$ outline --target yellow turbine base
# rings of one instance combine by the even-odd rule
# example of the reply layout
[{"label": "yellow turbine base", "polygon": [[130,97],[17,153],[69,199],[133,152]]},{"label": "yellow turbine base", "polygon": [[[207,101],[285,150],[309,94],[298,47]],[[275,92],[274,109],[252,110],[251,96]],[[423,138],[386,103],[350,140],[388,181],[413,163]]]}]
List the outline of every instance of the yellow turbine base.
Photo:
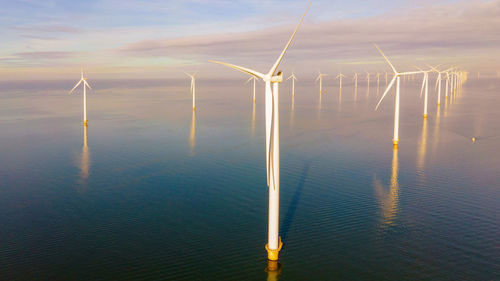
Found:
[{"label": "yellow turbine base", "polygon": [[445,99],[448,99],[448,96],[445,96]]},{"label": "yellow turbine base", "polygon": [[437,106],[440,106],[440,102],[439,103],[438,101]]},{"label": "yellow turbine base", "polygon": [[88,120],[84,120],[83,125],[86,126],[87,126]]},{"label": "yellow turbine base", "polygon": [[193,107],[193,111],[195,111],[195,107]]},{"label": "yellow turbine base", "polygon": [[396,147],[398,146],[399,140],[393,140],[393,146]]},{"label": "yellow turbine base", "polygon": [[429,116],[426,114],[424,114],[423,117],[426,118]]},{"label": "yellow turbine base", "polygon": [[269,249],[268,245],[267,243],[265,247],[268,253],[268,260],[273,261],[277,261],[278,259],[279,252],[282,248],[283,244],[281,240],[281,237],[279,237],[279,244],[278,249],[274,250]]}]

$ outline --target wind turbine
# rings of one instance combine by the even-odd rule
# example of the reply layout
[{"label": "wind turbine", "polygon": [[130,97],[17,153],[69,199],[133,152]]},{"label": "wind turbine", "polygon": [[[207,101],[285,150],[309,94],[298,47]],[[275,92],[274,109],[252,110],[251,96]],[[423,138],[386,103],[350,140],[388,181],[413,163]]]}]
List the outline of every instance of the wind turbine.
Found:
[{"label": "wind turbine", "polygon": [[358,80],[358,73],[354,73],[353,79],[355,82],[355,90],[354,88],[355,93],[354,97],[354,101],[357,101],[357,96]]},{"label": "wind turbine", "polygon": [[87,105],[86,88],[92,89],[91,87],[86,80],[87,80],[85,76],[84,78],[83,68],[81,68],[81,78],[79,81],[69,93],[70,95],[83,81],[83,122],[84,126],[87,126]]},{"label": "wind turbine", "polygon": [[[437,105],[440,106],[441,98],[441,86],[442,74],[444,73],[446,74],[448,70],[443,71],[439,71],[437,68],[437,67],[430,66],[438,75],[436,82],[435,88],[437,88],[438,92],[438,98]],[[448,85],[446,85],[446,90],[448,87]]]},{"label": "wind turbine", "polygon": [[446,84],[445,99],[448,99],[449,90],[450,76],[450,71],[445,71],[446,77]]},{"label": "wind turbine", "polygon": [[357,88],[358,80],[358,73],[354,73],[353,78],[354,83],[355,81],[355,88]]},{"label": "wind turbine", "polygon": [[342,91],[342,78],[347,77],[341,73],[338,75],[337,75],[335,79],[339,79],[340,94]]},{"label": "wind turbine", "polygon": [[328,76],[328,74],[323,74],[319,71],[318,70],[319,75],[317,77],[315,81],[317,83],[319,80],[319,89],[320,95],[323,93],[322,88],[322,79],[324,76]]},{"label": "wind turbine", "polygon": [[296,95],[295,94],[295,81],[297,81],[298,80],[293,72],[292,71],[292,75],[291,75],[286,79],[288,80],[292,79],[292,96]]},{"label": "wind turbine", "polygon": [[377,80],[377,88],[379,88],[380,84],[380,75],[382,74],[378,73],[376,74]]},{"label": "wind turbine", "polygon": [[269,260],[278,260],[278,254],[282,247],[281,239],[279,236],[279,211],[280,165],[279,121],[279,94],[278,96],[279,85],[283,80],[283,73],[280,71],[276,72],[286,52],[293,40],[300,26],[312,3],[311,0],[304,14],[300,20],[291,37],[278,58],[267,73],[265,74],[246,68],[222,62],[212,61],[210,62],[218,63],[256,77],[262,79],[265,83],[265,92],[266,100],[265,104],[266,120],[266,150],[267,182],[269,193],[269,214],[268,237],[268,244],[266,244],[266,248]]},{"label": "wind turbine", "polygon": [[424,74],[421,91],[420,96],[421,97],[424,91],[424,86],[425,88],[424,106],[424,110],[423,117],[426,118],[427,118],[428,114],[428,85],[429,75],[430,70],[425,71],[417,67],[416,68],[420,70],[420,72]]},{"label": "wind turbine", "polygon": [[191,84],[190,91],[192,95],[192,106],[193,112],[195,109],[195,92],[196,88],[195,86],[196,78],[196,74],[194,74],[184,73],[191,78]]},{"label": "wind turbine", "polygon": [[398,72],[379,47],[376,44],[375,46],[382,55],[393,71],[394,72],[394,76],[389,85],[376,106],[375,110],[377,110],[380,104],[394,84],[397,80],[396,87],[395,107],[394,126],[394,130],[393,145],[398,147],[399,139],[399,123],[400,101],[400,76],[410,75],[416,73],[421,73],[419,72]]},{"label": "wind turbine", "polygon": [[256,100],[256,82],[257,78],[253,76],[252,76],[244,83],[246,84],[250,82],[252,79],[253,81],[253,101],[255,104]]}]

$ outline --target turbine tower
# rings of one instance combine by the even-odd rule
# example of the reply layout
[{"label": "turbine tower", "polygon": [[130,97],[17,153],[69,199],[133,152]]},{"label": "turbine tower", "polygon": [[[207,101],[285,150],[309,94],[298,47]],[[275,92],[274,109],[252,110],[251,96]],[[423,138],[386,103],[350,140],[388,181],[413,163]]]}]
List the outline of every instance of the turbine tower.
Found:
[{"label": "turbine tower", "polygon": [[195,105],[195,92],[196,88],[195,84],[196,80],[196,74],[194,74],[184,73],[191,78],[191,82],[190,91],[192,95],[192,108],[194,112],[196,106]]},{"label": "turbine tower", "polygon": [[[443,71],[441,71],[437,69],[437,67],[430,66],[433,70],[434,72],[438,73],[438,76],[436,82],[435,88],[437,89],[438,93],[437,107],[438,106],[440,106],[441,100],[441,88],[442,73],[447,74],[447,71],[450,69]],[[448,89],[448,82],[446,85],[446,92]]]},{"label": "turbine tower", "polygon": [[297,81],[298,80],[293,72],[292,71],[292,75],[291,75],[286,79],[288,80],[292,79],[292,98],[295,94],[295,81]]},{"label": "turbine tower", "polygon": [[402,76],[409,75],[417,73],[422,73],[420,72],[398,72],[396,69],[382,51],[376,44],[375,46],[384,58],[394,72],[394,76],[378,103],[375,109],[377,111],[380,104],[394,84],[397,80],[396,87],[395,107],[394,124],[394,128],[393,145],[398,147],[399,141],[399,124],[400,102],[400,77]]},{"label": "turbine tower", "polygon": [[69,93],[70,95],[83,81],[83,122],[84,126],[87,126],[88,119],[87,118],[87,105],[86,88],[92,89],[90,85],[88,83],[86,77],[84,77],[83,67],[82,69],[81,67],[81,78],[79,81]]},{"label": "turbine tower", "polygon": [[318,70],[319,75],[317,77],[315,81],[317,83],[319,80],[319,88],[320,96],[323,92],[322,87],[322,79],[324,76],[328,76],[328,74],[323,74],[319,71]]},{"label": "turbine tower", "polygon": [[310,7],[313,0],[311,0],[304,14],[300,20],[291,37],[278,58],[267,73],[264,74],[250,69],[235,65],[216,61],[211,61],[237,70],[256,77],[262,79],[265,83],[266,140],[266,156],[267,178],[267,183],[269,191],[269,213],[268,236],[268,244],[266,244],[266,248],[269,260],[278,260],[278,254],[282,247],[281,239],[279,236],[279,200],[280,178],[280,154],[279,131],[279,94],[278,96],[279,85],[283,80],[283,73],[280,71],[276,72],[287,50],[292,42]]},{"label": "turbine tower", "polygon": [[245,84],[249,83],[252,79],[253,81],[253,103],[257,102],[256,101],[256,84],[257,78],[255,76],[251,76],[245,83]]},{"label": "turbine tower", "polygon": [[339,88],[341,94],[342,91],[342,79],[345,77],[347,77],[341,73],[338,75],[337,75],[335,79],[339,79]]},{"label": "turbine tower", "polygon": [[424,86],[425,88],[424,107],[424,111],[423,115],[424,119],[428,117],[428,88],[429,72],[432,70],[429,70],[425,71],[417,67],[416,68],[420,70],[420,72],[424,74],[421,91],[420,96],[421,97],[424,91]]}]

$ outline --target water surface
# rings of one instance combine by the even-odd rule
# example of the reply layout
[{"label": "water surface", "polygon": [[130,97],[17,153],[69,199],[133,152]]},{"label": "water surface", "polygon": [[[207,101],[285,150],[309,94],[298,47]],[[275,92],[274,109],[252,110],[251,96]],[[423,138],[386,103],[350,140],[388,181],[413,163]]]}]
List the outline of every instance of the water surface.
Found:
[{"label": "water surface", "polygon": [[284,240],[279,274],[266,272],[267,192],[265,171],[263,85],[259,85],[256,105],[252,105],[252,87],[239,81],[211,81],[200,79],[197,84],[197,111],[192,113],[188,80],[137,81],[96,80],[88,99],[89,128],[82,127],[82,94],[67,95],[74,81],[0,82],[0,276],[6,280],[160,280],[262,280],[277,278],[284,280],[500,280],[500,154],[498,150],[500,142],[500,81],[496,79],[469,79],[459,94],[443,99],[440,107],[436,107],[436,93],[430,89],[429,119],[423,120],[423,100],[419,96],[420,81],[402,82],[400,144],[398,151],[392,148],[394,96],[390,94],[376,113],[373,109],[384,89],[385,81],[377,88],[376,80],[368,87],[360,80],[357,90],[345,79],[342,94],[333,80],[325,82],[326,93],[320,96],[316,85],[304,78],[298,81],[295,98],[291,98],[291,85],[283,84],[280,89],[281,177],[280,234]]}]

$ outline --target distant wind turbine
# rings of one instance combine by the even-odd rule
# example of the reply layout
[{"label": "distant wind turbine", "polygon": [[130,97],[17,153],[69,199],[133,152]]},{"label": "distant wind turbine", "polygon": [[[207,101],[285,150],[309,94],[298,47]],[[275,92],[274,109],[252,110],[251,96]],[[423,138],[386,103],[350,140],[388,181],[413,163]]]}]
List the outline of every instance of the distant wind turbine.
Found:
[{"label": "distant wind turbine", "polygon": [[286,79],[288,80],[292,79],[292,96],[296,95],[295,94],[295,81],[297,81],[298,80],[294,73],[292,71],[292,75],[291,75]]},{"label": "distant wind turbine", "polygon": [[[430,66],[438,75],[436,82],[435,88],[436,88],[438,92],[438,96],[437,105],[440,106],[441,100],[441,85],[442,75],[443,73],[446,74],[448,70],[442,71],[438,70],[437,67]],[[446,85],[446,90],[448,87],[448,85]]]},{"label": "distant wind turbine", "polygon": [[357,101],[357,96],[358,80],[358,73],[354,73],[353,80],[355,81],[354,96],[354,101]]},{"label": "distant wind turbine", "polygon": [[257,78],[255,76],[251,76],[245,83],[246,84],[250,82],[252,79],[253,81],[253,101],[255,104],[256,100],[256,82]]},{"label": "distant wind turbine", "polygon": [[421,97],[424,91],[424,87],[425,88],[424,105],[424,110],[423,117],[426,118],[428,117],[428,86],[429,74],[430,70],[425,71],[417,67],[420,71],[420,72],[424,74],[421,91],[420,96]]},{"label": "distant wind turbine", "polygon": [[269,71],[265,74],[246,68],[222,62],[214,61],[210,61],[216,63],[221,64],[261,79],[265,82],[266,132],[266,155],[267,177],[267,182],[269,189],[269,210],[268,243],[266,247],[269,260],[278,260],[278,254],[282,247],[281,239],[279,236],[279,199],[280,177],[280,153],[279,130],[279,94],[278,96],[279,85],[283,80],[283,73],[280,71],[276,72],[286,52],[293,40],[301,24],[311,5],[311,1],[288,42],[278,58]]},{"label": "distant wind turbine", "polygon": [[87,105],[86,88],[92,89],[90,85],[88,83],[86,77],[84,77],[83,68],[81,70],[81,78],[79,81],[69,93],[70,95],[83,81],[83,122],[84,126],[87,126],[88,119],[87,118]]},{"label": "distant wind turbine", "polygon": [[394,76],[389,85],[376,106],[375,110],[377,110],[380,104],[394,84],[397,80],[396,87],[395,107],[394,126],[394,130],[393,145],[398,147],[399,139],[399,123],[400,101],[400,76],[410,75],[416,73],[421,73],[419,72],[398,72],[391,62],[389,60],[382,51],[376,44],[375,46],[382,55],[393,71],[394,72]]},{"label": "distant wind turbine", "polygon": [[319,71],[318,70],[319,75],[317,77],[315,81],[317,83],[319,80],[319,91],[321,95],[323,93],[322,86],[322,78],[326,76],[328,76],[328,74],[323,74]]},{"label": "distant wind turbine", "polygon": [[195,95],[196,85],[195,87],[196,79],[196,74],[194,74],[184,73],[191,78],[191,82],[190,91],[192,95],[192,108],[194,112],[196,106],[195,105],[195,99],[196,93]]},{"label": "distant wind turbine", "polygon": [[339,87],[341,93],[342,91],[342,79],[345,77],[347,77],[341,73],[335,77],[337,78],[335,79],[339,79]]}]

